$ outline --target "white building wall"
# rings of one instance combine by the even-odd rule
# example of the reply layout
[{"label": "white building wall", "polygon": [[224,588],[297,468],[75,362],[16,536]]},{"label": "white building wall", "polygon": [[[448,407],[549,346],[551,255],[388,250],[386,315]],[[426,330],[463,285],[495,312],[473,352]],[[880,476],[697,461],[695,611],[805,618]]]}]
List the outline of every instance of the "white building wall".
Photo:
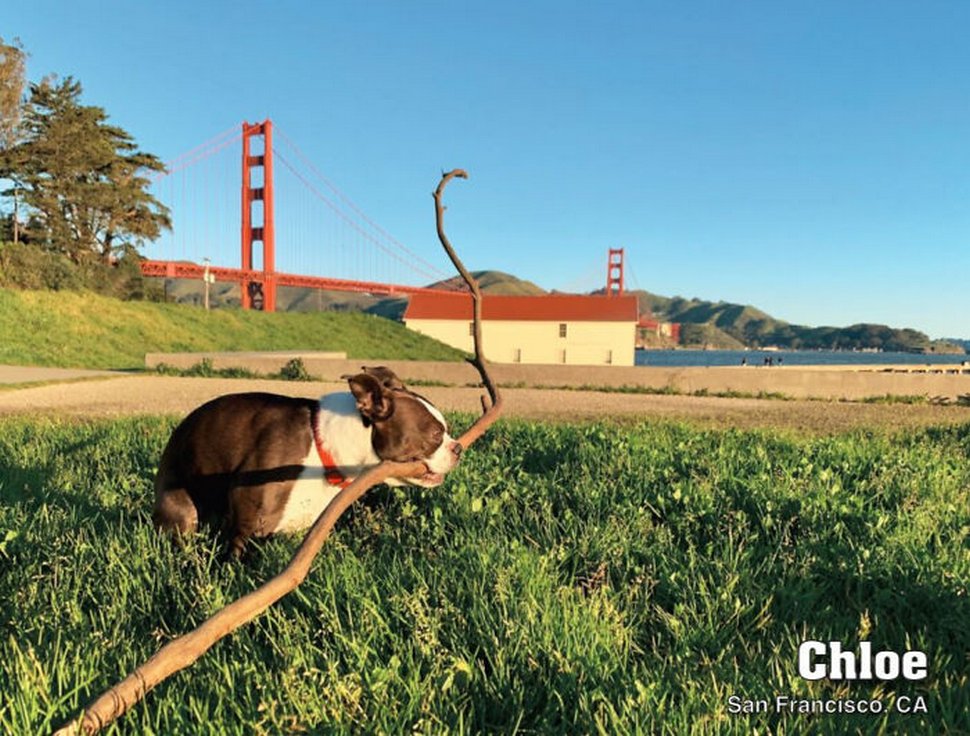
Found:
[{"label": "white building wall", "polygon": [[[499,363],[516,363],[589,365],[634,365],[636,326],[634,322],[596,322],[504,321],[487,320],[482,323],[482,336],[487,360]],[[473,341],[470,331],[470,322],[453,320],[409,319],[405,323],[408,328],[429,336],[467,352],[473,352]],[[560,337],[560,324],[566,324],[566,337]]]}]

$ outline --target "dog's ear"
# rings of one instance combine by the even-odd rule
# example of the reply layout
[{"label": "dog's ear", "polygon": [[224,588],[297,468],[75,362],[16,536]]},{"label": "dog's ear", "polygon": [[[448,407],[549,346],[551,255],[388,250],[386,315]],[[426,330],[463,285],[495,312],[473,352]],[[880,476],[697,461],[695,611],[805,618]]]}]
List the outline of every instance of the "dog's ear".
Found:
[{"label": "dog's ear", "polygon": [[406,389],[403,383],[399,378],[392,370],[384,366],[363,366],[362,369],[363,372],[376,378],[387,388],[394,390],[399,389]]},{"label": "dog's ear", "polygon": [[390,391],[375,377],[366,373],[361,373],[348,378],[349,387],[357,402],[357,407],[366,423],[384,420],[390,417],[394,410],[394,399]]}]

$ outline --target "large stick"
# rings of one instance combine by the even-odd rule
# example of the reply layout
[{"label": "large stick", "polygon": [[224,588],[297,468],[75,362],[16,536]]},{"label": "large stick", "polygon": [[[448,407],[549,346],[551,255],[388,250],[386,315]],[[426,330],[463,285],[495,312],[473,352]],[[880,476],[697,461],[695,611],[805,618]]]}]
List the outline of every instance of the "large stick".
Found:
[{"label": "large stick", "polygon": [[503,409],[503,399],[487,370],[487,361],[483,353],[481,327],[482,297],[478,282],[468,271],[456,254],[444,230],[443,219],[445,208],[442,203],[444,189],[452,178],[468,179],[468,173],[461,169],[455,169],[443,175],[434,194],[437,232],[440,241],[453,264],[471,291],[473,300],[473,332],[474,356],[470,361],[478,371],[488,392],[491,408],[482,396],[483,415],[463,435],[459,441],[464,448],[479,438],[494,421],[498,419]]},{"label": "large stick", "polygon": [[[282,572],[255,590],[217,612],[194,630],[169,642],[130,675],[91,702],[81,716],[69,722],[56,731],[54,736],[75,736],[80,733],[94,734],[124,713],[167,677],[189,666],[223,637],[252,620],[274,603],[296,588],[306,577],[315,558],[339,517],[357,500],[373,487],[390,477],[418,477],[428,470],[423,462],[398,463],[385,461],[360,476],[340,492],[319,516],[290,562]],[[475,301],[474,326],[475,358],[471,361],[478,370],[491,398],[491,406],[486,408],[483,396],[484,414],[457,440],[466,450],[497,418],[502,409],[502,399],[488,373],[481,347],[480,312],[480,293],[478,285],[455,254],[443,231],[441,193],[452,176],[468,177],[463,171],[457,170],[444,175],[435,193],[437,228],[442,244],[474,295]]]}]

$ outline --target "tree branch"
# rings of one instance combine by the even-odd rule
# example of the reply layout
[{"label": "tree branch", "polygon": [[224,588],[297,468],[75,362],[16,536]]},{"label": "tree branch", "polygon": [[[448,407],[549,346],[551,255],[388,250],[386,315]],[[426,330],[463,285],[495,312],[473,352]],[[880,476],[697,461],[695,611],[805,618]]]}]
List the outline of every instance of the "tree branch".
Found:
[{"label": "tree branch", "polygon": [[444,208],[442,201],[444,189],[453,178],[468,179],[468,173],[460,168],[444,173],[434,193],[437,234],[440,241],[451,261],[471,291],[473,302],[473,333],[474,357],[469,361],[476,368],[489,395],[489,401],[482,397],[483,414],[459,439],[460,444],[465,448],[481,436],[499,417],[503,409],[503,399],[487,370],[487,363],[482,346],[481,325],[482,297],[478,282],[468,271],[454,250],[444,230]]}]

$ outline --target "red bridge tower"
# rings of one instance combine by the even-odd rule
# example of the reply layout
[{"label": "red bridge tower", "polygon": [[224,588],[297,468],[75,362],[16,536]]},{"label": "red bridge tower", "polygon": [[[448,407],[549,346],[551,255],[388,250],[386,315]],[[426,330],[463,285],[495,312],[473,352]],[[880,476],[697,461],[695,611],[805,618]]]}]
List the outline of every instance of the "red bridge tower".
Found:
[{"label": "red bridge tower", "polygon": [[623,271],[624,249],[609,249],[608,258],[608,270],[606,290],[606,296],[622,296],[624,291],[624,275]]},{"label": "red bridge tower", "polygon": [[[273,192],[272,123],[268,118],[261,123],[250,124],[244,121],[242,128],[242,200],[241,255],[242,271],[247,274],[241,284],[241,304],[243,309],[261,309],[267,312],[275,312],[276,306],[275,243]],[[257,241],[262,245],[261,274],[254,274],[253,244]],[[262,137],[262,153],[252,154],[252,139]],[[254,209],[261,209],[261,220],[254,224]],[[254,202],[262,202],[262,208],[254,208]]]}]

